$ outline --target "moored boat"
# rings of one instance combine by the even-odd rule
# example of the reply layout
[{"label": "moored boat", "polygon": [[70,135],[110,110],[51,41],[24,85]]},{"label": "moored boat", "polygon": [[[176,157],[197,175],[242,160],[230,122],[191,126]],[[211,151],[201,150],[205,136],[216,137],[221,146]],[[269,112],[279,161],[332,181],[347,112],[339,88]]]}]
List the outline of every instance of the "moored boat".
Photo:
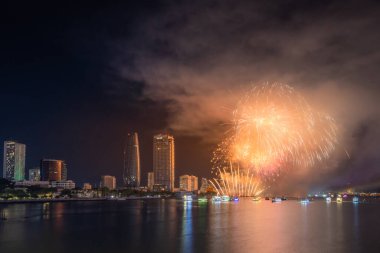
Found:
[{"label": "moored boat", "polygon": [[276,198],[272,198],[272,203],[277,203],[282,202],[282,199],[278,197],[274,197]]},{"label": "moored boat", "polygon": [[230,201],[230,197],[228,195],[224,195],[221,197],[221,201],[224,202],[229,202]]},{"label": "moored boat", "polygon": [[213,196],[212,199],[213,202],[218,202],[216,203],[221,202],[221,197],[219,196]]},{"label": "moored boat", "polygon": [[198,197],[198,202],[208,202],[208,199],[205,197],[200,197],[199,199]]},{"label": "moored boat", "polygon": [[261,197],[253,197],[252,201],[260,201],[261,199]]}]

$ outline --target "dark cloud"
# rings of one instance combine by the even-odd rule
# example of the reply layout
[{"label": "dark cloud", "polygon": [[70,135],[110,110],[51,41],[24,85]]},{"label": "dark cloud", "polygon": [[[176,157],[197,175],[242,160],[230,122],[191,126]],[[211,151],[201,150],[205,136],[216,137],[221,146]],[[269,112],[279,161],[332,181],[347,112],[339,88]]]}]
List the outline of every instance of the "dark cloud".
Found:
[{"label": "dark cloud", "polygon": [[[277,3],[265,1],[184,1],[178,2],[166,1],[158,12],[142,18],[135,29],[135,33],[125,40],[115,42],[115,56],[111,66],[119,73],[119,77],[128,82],[144,82],[142,97],[154,101],[166,101],[169,114],[169,126],[178,134],[197,136],[213,142],[221,138],[226,128],[223,124],[231,119],[231,112],[237,100],[248,86],[265,81],[277,81],[290,84],[303,93],[314,107],[330,114],[337,120],[340,129],[342,150],[347,150],[351,155],[350,162],[338,160],[335,171],[342,180],[357,179],[356,174],[366,174],[359,181],[369,180],[372,176],[377,175],[377,168],[380,134],[374,125],[365,123],[379,120],[380,103],[378,99],[380,75],[378,68],[380,62],[379,3],[372,1],[318,1],[314,3],[299,1],[281,1]],[[321,176],[320,180],[333,184],[327,177],[338,178],[330,174]],[[119,83],[111,87],[114,89],[125,89]],[[366,130],[358,135],[364,124]]]}]

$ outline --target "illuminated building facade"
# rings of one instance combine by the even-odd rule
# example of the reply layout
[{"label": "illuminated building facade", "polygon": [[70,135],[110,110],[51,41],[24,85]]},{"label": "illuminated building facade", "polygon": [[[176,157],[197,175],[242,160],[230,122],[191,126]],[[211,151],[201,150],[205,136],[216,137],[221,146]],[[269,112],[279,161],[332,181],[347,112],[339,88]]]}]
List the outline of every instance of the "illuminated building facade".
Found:
[{"label": "illuminated building facade", "polygon": [[67,179],[67,168],[65,163],[63,160],[47,159],[42,159],[40,164],[41,180],[44,181],[66,181]]},{"label": "illuminated building facade", "polygon": [[180,191],[197,191],[198,189],[198,177],[190,175],[183,175],[179,177],[180,183]]},{"label": "illuminated building facade", "polygon": [[208,180],[206,178],[202,178],[201,182],[200,193],[206,193],[208,188],[209,188],[210,185],[209,184]]},{"label": "illuminated building facade", "polygon": [[154,180],[154,172],[148,172],[148,182],[147,186],[149,190],[153,190]]},{"label": "illuminated building facade", "polygon": [[29,169],[29,181],[39,181],[41,180],[40,169],[41,168],[36,167],[38,168]]},{"label": "illuminated building facade", "polygon": [[66,189],[74,189],[75,187],[75,182],[74,182],[71,180],[65,180],[63,181],[52,181],[51,183],[51,187],[55,188]]},{"label": "illuminated building facade", "polygon": [[18,187],[24,187],[37,186],[41,188],[49,188],[51,185],[49,181],[35,181],[26,180],[22,181],[19,181],[15,182],[15,186]]},{"label": "illuminated building facade", "polygon": [[101,176],[100,188],[101,187],[106,187],[110,190],[112,190],[116,189],[116,177],[108,175],[105,175]]},{"label": "illuminated building facade", "polygon": [[127,136],[126,142],[124,150],[124,166],[123,175],[124,185],[127,187],[131,187],[135,188],[140,186],[140,158],[139,147],[138,134],[136,133],[130,134],[130,132]]},{"label": "illuminated building facade", "polygon": [[92,185],[89,183],[84,183],[83,186],[83,190],[91,190],[92,189]]},{"label": "illuminated building facade", "polygon": [[159,134],[154,136],[153,141],[153,164],[154,180],[154,184],[160,186],[166,190],[171,191],[173,190],[174,186],[175,159],[174,146],[174,137],[170,135],[166,134]]},{"label": "illuminated building facade", "polygon": [[3,178],[13,181],[20,181],[25,179],[25,157],[26,145],[13,141],[6,141],[4,142],[3,165]]}]

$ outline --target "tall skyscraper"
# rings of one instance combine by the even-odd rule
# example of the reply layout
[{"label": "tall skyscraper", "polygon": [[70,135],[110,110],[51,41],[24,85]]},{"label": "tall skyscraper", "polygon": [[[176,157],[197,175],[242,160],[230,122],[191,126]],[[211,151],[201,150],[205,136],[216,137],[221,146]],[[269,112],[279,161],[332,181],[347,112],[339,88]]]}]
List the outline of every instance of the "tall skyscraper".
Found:
[{"label": "tall skyscraper", "polygon": [[3,168],[3,178],[13,181],[20,181],[25,179],[25,157],[26,145],[13,141],[4,141]]},{"label": "tall skyscraper", "polygon": [[114,190],[116,187],[116,177],[108,175],[105,175],[101,176],[100,188],[101,187],[106,187],[110,190]]},{"label": "tall skyscraper", "polygon": [[183,191],[194,191],[198,190],[198,177],[190,175],[183,175],[179,177],[180,183],[180,190]]},{"label": "tall skyscraper", "polygon": [[138,135],[136,132],[132,134],[128,133],[124,150],[124,163],[123,178],[125,186],[130,187],[139,187],[140,185],[140,157],[139,148]]},{"label": "tall skyscraper", "polygon": [[29,181],[40,181],[41,178],[40,173],[40,168],[36,167],[38,168],[29,169]]},{"label": "tall skyscraper", "polygon": [[44,181],[66,181],[67,179],[67,168],[65,163],[63,160],[47,159],[42,159],[40,165],[41,180]]},{"label": "tall skyscraper", "polygon": [[61,180],[63,181],[67,181],[67,166],[65,162],[63,161],[62,160],[63,165],[62,163],[62,167]]},{"label": "tall skyscraper", "polygon": [[154,181],[155,185],[160,185],[169,191],[172,191],[174,187],[175,160],[174,143],[174,137],[170,135],[166,134],[159,134],[154,136],[153,141],[153,163]]}]

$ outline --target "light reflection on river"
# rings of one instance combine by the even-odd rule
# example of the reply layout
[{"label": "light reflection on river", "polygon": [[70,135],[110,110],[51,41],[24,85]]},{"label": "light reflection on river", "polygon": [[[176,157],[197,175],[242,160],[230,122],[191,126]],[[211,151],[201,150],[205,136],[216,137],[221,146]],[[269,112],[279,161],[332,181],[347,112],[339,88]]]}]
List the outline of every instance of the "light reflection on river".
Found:
[{"label": "light reflection on river", "polygon": [[0,205],[0,215],[7,220],[0,220],[0,252],[79,252],[83,253],[88,252],[177,252],[288,252],[380,252],[380,242],[377,238],[380,233],[380,203],[363,203],[355,204],[348,202],[339,204],[316,201],[306,205],[302,205],[295,201],[285,201],[281,203],[273,204],[269,201],[253,202],[247,198],[236,202],[214,204],[210,203],[184,202],[177,200],[145,200],[86,202],[44,203]]}]

